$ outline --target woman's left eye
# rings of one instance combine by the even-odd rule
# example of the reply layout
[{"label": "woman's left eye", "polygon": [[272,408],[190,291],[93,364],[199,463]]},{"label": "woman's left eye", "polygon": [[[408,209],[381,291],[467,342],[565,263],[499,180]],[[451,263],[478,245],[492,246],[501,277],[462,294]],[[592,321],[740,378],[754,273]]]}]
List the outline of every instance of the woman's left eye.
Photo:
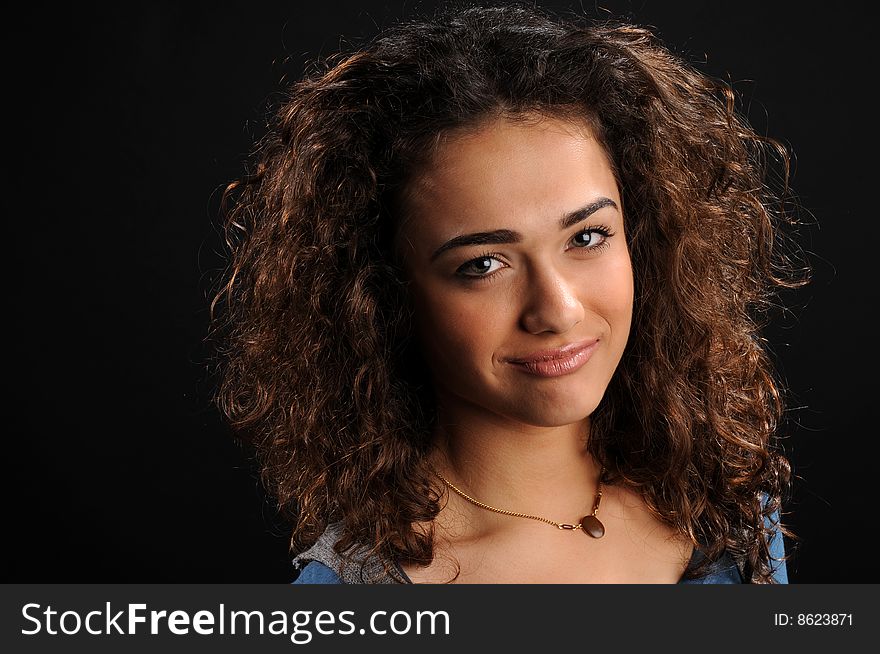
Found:
[{"label": "woman's left eye", "polygon": [[593,227],[581,231],[572,238],[575,247],[582,249],[592,249],[600,247],[606,244],[607,238],[612,235],[609,229],[602,227]]}]

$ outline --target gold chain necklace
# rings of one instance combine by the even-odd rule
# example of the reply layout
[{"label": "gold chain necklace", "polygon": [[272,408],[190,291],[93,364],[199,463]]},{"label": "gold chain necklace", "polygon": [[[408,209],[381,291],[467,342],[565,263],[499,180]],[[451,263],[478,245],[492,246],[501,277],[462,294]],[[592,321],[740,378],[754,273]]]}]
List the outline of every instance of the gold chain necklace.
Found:
[{"label": "gold chain necklace", "polygon": [[538,516],[503,510],[490,506],[471,497],[458,488],[439,473],[435,471],[437,475],[449,488],[468,501],[481,508],[501,514],[516,517],[526,518],[541,521],[555,526],[561,530],[574,530],[581,529],[584,533],[596,538],[604,537],[605,529],[601,521],[596,517],[598,512],[602,495],[602,477],[605,471],[604,466],[600,472],[597,491],[594,501],[594,505],[591,514],[584,516],[578,524],[562,523]]}]

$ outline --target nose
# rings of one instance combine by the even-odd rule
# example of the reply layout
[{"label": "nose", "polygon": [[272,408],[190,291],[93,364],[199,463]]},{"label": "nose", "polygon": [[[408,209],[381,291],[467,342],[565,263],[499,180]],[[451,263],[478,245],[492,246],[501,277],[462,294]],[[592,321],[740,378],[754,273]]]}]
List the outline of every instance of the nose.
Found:
[{"label": "nose", "polygon": [[565,333],[584,319],[584,308],[578,296],[578,280],[568,279],[552,266],[534,266],[528,276],[527,287],[522,293],[525,299],[521,315],[521,326],[533,335],[545,332]]}]

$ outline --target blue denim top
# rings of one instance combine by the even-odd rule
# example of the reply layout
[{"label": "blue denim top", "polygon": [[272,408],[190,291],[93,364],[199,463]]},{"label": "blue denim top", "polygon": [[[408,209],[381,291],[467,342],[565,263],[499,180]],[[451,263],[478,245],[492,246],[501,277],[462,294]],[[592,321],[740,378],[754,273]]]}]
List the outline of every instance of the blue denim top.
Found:
[{"label": "blue denim top", "polygon": [[[739,584],[744,583],[738,568],[730,555],[726,553],[711,565],[705,576],[694,579],[680,579],[678,584]],[[327,565],[315,560],[299,559],[298,563],[303,566],[293,584],[341,584],[345,583],[336,572]],[[774,528],[769,545],[774,582],[781,584],[788,584],[787,569],[784,559],[784,544],[781,532]],[[704,556],[699,549],[694,548],[693,555],[687,567],[693,568]],[[765,524],[768,528],[778,526],[778,511],[765,518]],[[398,570],[406,580],[412,583],[402,570]]]}]

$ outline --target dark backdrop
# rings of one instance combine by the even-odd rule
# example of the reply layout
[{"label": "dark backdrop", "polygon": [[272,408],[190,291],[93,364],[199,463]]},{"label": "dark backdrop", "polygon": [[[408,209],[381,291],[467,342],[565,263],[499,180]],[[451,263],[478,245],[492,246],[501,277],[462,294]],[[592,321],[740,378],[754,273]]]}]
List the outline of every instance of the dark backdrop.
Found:
[{"label": "dark backdrop", "polygon": [[[360,1],[352,2],[241,4],[236,8],[164,5],[106,9],[23,9],[7,20],[5,104],[7,255],[8,376],[5,468],[10,471],[5,539],[14,545],[4,581],[40,582],[147,581],[286,581],[291,578],[285,524],[276,519],[246,452],[237,446],[210,403],[205,359],[209,288],[222,264],[217,214],[221,187],[240,173],[253,139],[261,134],[266,102],[311,59],[373,35],[378,28],[433,3]],[[876,225],[866,187],[873,139],[865,94],[876,78],[867,19],[856,11],[800,10],[800,3],[748,1],[722,9],[699,2],[644,2],[604,2],[607,10],[654,28],[669,45],[705,71],[733,82],[756,129],[791,145],[796,156],[793,185],[814,226],[801,231],[815,271],[811,287],[786,301],[790,309],[766,332],[792,393],[786,446],[798,480],[786,519],[804,540],[789,567],[792,582],[878,582],[877,569],[841,547],[841,539],[861,538],[863,521],[871,516],[877,446],[868,419],[868,387],[875,387],[868,307],[873,300]],[[544,2],[545,6],[577,10],[580,3]]]}]

